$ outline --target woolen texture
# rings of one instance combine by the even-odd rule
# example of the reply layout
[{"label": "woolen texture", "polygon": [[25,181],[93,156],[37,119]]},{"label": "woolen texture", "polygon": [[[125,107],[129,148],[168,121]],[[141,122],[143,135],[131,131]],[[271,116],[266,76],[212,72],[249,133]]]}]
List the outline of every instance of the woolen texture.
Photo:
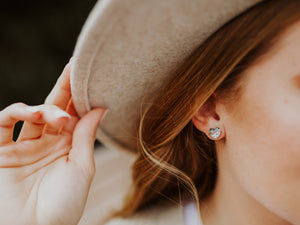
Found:
[{"label": "woolen texture", "polygon": [[78,39],[74,52],[74,59],[71,71],[71,89],[75,107],[81,117],[94,107],[102,107],[109,108],[109,112],[99,127],[96,137],[104,144],[115,148],[128,150],[134,152],[136,148],[137,129],[139,118],[146,104],[151,102],[154,96],[164,84],[170,80],[173,72],[191,52],[224,24],[231,19],[260,1],[256,0],[129,0],[100,0],[95,6],[83,27]]},{"label": "woolen texture", "polygon": [[131,171],[131,166],[137,156],[128,152],[127,152],[102,146],[96,148],[94,152],[96,171],[93,181],[91,185],[87,201],[84,212],[78,225],[99,225],[103,224],[112,212],[122,208],[124,202],[124,198],[131,187],[132,182]]},{"label": "woolen texture", "polygon": [[147,209],[147,210],[136,213],[130,217],[126,218],[119,218],[113,219],[107,223],[104,224],[107,225],[185,225],[184,222],[184,216],[182,207],[178,205],[172,204],[174,205],[168,204],[160,204],[162,205],[157,205]]}]

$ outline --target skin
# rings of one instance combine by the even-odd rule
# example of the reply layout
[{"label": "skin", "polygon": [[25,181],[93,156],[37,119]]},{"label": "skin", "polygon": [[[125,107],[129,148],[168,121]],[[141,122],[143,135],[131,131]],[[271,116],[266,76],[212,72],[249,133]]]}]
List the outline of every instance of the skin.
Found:
[{"label": "skin", "polygon": [[242,90],[241,97],[229,106],[216,100],[208,115],[204,115],[201,110],[193,117],[193,122],[197,128],[208,135],[209,128],[219,127],[222,131],[220,138],[215,139],[219,167],[217,181],[213,194],[202,202],[200,208],[202,220],[205,225],[249,224],[264,225],[273,225],[300,224],[300,108],[300,23],[298,22],[288,28],[274,48],[269,52],[256,64],[247,70],[241,80]]},{"label": "skin", "polygon": [[[76,113],[71,99],[70,82],[70,63],[66,67],[43,105],[29,107],[21,102],[9,106],[0,112],[0,224],[8,224],[23,225],[27,224],[38,225],[67,225],[77,224],[83,212],[91,183],[95,173],[95,166],[93,152],[96,129],[106,110],[102,108],[92,110],[80,119]],[[15,123],[20,120],[26,121],[16,143],[12,139],[13,130]]]},{"label": "skin", "polygon": [[[198,129],[208,134],[210,128],[219,127],[222,131],[216,142],[219,171],[216,186],[212,195],[201,203],[201,216],[205,225],[230,225],[235,224],[248,225],[273,225],[300,224],[300,162],[300,62],[300,22],[289,29],[273,50],[266,54],[264,59],[246,71],[241,81],[243,88],[241,97],[229,107],[217,99],[205,110],[201,110],[193,117],[193,122]],[[46,225],[77,224],[82,214],[95,171],[93,152],[93,145],[96,129],[104,114],[105,109],[101,108],[92,110],[80,119],[76,113],[72,103],[69,83],[70,63],[65,68],[56,85],[43,105],[28,108],[24,103],[13,104],[0,112],[0,224],[31,224]],[[16,143],[12,141],[13,126],[19,119],[26,122]]]}]

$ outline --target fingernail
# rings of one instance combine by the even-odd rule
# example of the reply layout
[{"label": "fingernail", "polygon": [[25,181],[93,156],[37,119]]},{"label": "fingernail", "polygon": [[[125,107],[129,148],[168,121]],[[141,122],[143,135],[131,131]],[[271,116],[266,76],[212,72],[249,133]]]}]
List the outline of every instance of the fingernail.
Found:
[{"label": "fingernail", "polygon": [[74,58],[74,56],[72,56],[69,61],[70,62],[72,62]]},{"label": "fingernail", "polygon": [[101,123],[109,111],[109,109],[106,109],[105,112],[104,112],[102,117],[101,118],[100,123]]},{"label": "fingernail", "polygon": [[57,110],[54,111],[54,116],[57,118],[61,118],[65,117],[70,119],[71,117],[71,115],[70,115],[64,111],[62,110],[57,109]]},{"label": "fingernail", "polygon": [[33,106],[27,106],[26,109],[27,110],[30,112],[35,113],[41,111],[39,109]]}]

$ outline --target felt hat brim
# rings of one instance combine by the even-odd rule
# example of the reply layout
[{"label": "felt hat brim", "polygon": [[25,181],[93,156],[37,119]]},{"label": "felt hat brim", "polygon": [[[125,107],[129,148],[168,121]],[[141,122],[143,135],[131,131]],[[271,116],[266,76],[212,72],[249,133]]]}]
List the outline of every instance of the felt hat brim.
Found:
[{"label": "felt hat brim", "polygon": [[78,113],[81,117],[94,107],[102,107],[109,108],[109,112],[99,126],[96,137],[105,145],[133,152],[136,151],[137,126],[143,105],[151,102],[153,97],[162,86],[166,82],[171,78],[173,70],[184,61],[187,56],[213,33],[228,21],[261,1],[257,0],[102,0],[97,2],[84,25],[78,38],[74,51],[71,72],[71,88],[74,104]]}]

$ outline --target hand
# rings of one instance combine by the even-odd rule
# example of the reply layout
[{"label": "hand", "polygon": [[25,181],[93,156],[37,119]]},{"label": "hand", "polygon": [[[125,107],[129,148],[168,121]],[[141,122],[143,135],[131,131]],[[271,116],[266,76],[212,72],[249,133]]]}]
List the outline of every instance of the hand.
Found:
[{"label": "hand", "polygon": [[[106,109],[100,108],[92,110],[80,119],[77,115],[72,102],[69,81],[70,67],[68,63],[62,74],[43,105],[35,106],[28,106],[22,103],[17,103],[9,106],[0,112],[0,224],[29,225],[46,225],[77,224],[83,212],[91,183],[95,173],[95,167],[93,155],[93,147],[96,129]],[[25,121],[17,142],[12,141],[12,136],[15,123],[20,120]]]}]

